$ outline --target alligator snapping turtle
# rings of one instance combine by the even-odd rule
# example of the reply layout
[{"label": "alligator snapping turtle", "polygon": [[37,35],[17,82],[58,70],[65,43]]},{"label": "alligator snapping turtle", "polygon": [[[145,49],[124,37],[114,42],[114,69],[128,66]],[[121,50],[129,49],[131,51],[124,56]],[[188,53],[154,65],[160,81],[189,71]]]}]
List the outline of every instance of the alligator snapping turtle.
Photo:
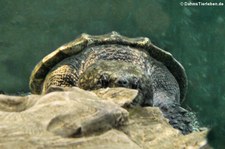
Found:
[{"label": "alligator snapping turtle", "polygon": [[116,32],[112,32],[108,34],[97,36],[93,36],[86,34],[82,34],[81,37],[60,47],[53,52],[42,59],[36,66],[31,75],[29,84],[32,93],[39,94],[47,93],[50,88],[55,86],[64,87],[76,86],[88,90],[95,90],[100,88],[113,87],[122,87],[135,89],[139,90],[141,98],[133,103],[134,105],[147,106],[154,106],[159,107],[172,126],[181,130],[184,134],[192,131],[191,119],[188,115],[188,111],[180,107],[180,101],[184,101],[187,89],[187,79],[185,71],[181,64],[169,53],[152,44],[148,38],[141,37],[139,38],[129,38],[121,35]]}]

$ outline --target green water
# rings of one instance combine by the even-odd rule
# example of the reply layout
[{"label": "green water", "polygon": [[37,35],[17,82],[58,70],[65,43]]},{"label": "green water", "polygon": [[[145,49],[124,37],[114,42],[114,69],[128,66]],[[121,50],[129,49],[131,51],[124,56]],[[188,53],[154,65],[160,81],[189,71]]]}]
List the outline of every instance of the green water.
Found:
[{"label": "green water", "polygon": [[[225,1],[223,6],[181,6],[179,2],[175,0],[171,1],[167,0],[31,0],[0,0],[0,89],[8,93],[29,92],[28,83],[30,73],[37,62],[46,55],[61,45],[72,40],[84,32],[91,34],[102,34],[110,32],[114,30],[124,35],[132,37],[143,36],[149,37],[154,44],[170,52],[182,63],[186,70],[189,80],[189,87],[187,99],[183,106],[197,112],[197,115],[204,126],[214,126],[215,132],[210,135],[210,139],[219,141],[225,134],[225,109],[224,111],[225,103],[225,36]],[[210,0],[214,2],[223,2],[221,1]],[[194,0],[191,2],[199,2]],[[216,144],[221,144],[217,141]]]}]

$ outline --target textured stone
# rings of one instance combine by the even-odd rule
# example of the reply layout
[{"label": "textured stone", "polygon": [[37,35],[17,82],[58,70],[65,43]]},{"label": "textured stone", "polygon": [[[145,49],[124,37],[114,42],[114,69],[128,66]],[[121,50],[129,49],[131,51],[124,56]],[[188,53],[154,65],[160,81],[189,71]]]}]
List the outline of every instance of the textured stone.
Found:
[{"label": "textured stone", "polygon": [[117,87],[119,88],[111,88],[95,90],[94,93],[97,93],[95,94],[101,98],[99,99],[101,99],[105,100],[110,101],[117,104],[122,107],[126,107],[130,105],[132,102],[132,101],[137,99],[138,97],[138,91],[133,89],[123,88]]},{"label": "textured stone", "polygon": [[125,104],[128,104],[137,97],[138,93],[134,90],[122,88],[102,89],[94,92],[86,91],[75,87],[73,88],[66,88],[62,91],[52,92],[45,95],[30,95],[22,97],[18,96],[14,96],[0,95],[0,148],[8,149],[15,148],[63,148],[100,149],[110,148],[111,149],[128,149],[169,148],[191,148],[196,149],[201,147],[210,148],[207,143],[205,138],[207,131],[199,132],[194,132],[188,135],[183,135],[177,130],[173,128],[163,116],[159,108],[149,107],[130,107],[126,109],[119,107]]}]

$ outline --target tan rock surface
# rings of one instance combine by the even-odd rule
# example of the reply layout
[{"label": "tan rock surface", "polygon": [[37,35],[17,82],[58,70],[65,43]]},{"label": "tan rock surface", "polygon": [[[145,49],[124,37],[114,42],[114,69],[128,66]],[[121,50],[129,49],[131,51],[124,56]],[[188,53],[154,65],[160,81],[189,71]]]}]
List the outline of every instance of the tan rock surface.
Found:
[{"label": "tan rock surface", "polygon": [[137,91],[123,88],[111,89],[103,89],[93,92],[85,91],[78,88],[66,89],[65,91],[57,92],[53,92],[46,95],[31,95],[23,97],[0,95],[0,148],[6,149],[17,148],[57,148],[106,149],[149,149],[147,148],[156,149],[162,148],[169,149],[177,148],[192,149],[199,148],[207,145],[205,137],[207,131],[199,132],[195,132],[185,136],[175,129],[171,127],[158,108],[148,107],[143,108],[141,107],[124,109],[119,106],[129,103],[137,97]]}]

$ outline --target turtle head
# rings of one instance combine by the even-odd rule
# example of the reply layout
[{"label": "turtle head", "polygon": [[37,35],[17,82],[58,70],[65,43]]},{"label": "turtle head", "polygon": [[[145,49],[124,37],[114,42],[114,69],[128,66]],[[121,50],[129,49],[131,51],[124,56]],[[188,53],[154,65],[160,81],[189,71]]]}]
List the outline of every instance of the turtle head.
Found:
[{"label": "turtle head", "polygon": [[142,83],[144,76],[144,75],[143,71],[139,68],[138,67],[126,62],[120,61],[113,61],[101,60],[97,62],[88,67],[80,76],[79,83],[78,81],[78,86],[84,89],[89,90],[93,90],[101,88],[114,87],[121,87],[137,89],[137,88],[141,88]]},{"label": "turtle head", "polygon": [[[121,87],[134,89],[138,89],[141,93],[146,94],[151,94],[151,92],[149,92],[151,82],[150,84],[149,80],[142,69],[136,65],[134,65],[128,62],[112,60],[111,61],[105,60],[101,60],[91,65],[85,70],[83,72],[80,76],[78,83],[78,86],[86,90],[95,90],[100,88],[115,87]],[[152,95],[146,95],[149,97]]]}]

